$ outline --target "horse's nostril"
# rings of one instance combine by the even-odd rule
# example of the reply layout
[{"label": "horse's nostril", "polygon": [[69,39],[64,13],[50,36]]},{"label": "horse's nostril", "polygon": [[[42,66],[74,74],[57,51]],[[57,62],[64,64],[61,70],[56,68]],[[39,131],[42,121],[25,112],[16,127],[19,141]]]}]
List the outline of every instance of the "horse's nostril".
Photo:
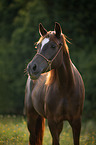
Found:
[{"label": "horse's nostril", "polygon": [[35,63],[33,66],[33,71],[36,71],[37,65]]}]

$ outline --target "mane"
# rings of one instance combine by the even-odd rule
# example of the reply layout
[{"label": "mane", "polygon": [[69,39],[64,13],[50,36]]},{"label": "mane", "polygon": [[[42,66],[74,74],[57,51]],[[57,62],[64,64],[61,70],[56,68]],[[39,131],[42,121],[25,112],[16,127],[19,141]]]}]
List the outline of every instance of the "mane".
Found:
[{"label": "mane", "polygon": [[35,45],[34,43],[36,49],[37,49],[37,45],[42,42],[42,41],[44,38],[42,35],[39,40],[36,42],[35,41]]},{"label": "mane", "polygon": [[[57,70],[53,69],[52,70],[48,72],[47,78],[46,81],[46,85],[48,85],[52,84],[52,83],[56,78],[56,71]],[[63,34],[61,34],[63,43],[63,53],[65,53],[66,55],[66,52],[69,57],[69,49],[67,44],[66,41],[69,43],[70,43],[67,39],[66,37],[68,37]]]},{"label": "mane", "polygon": [[66,35],[62,34],[63,41],[63,45],[64,47],[63,51],[68,53],[69,55],[69,49],[67,44],[66,41],[69,43],[70,43],[68,40]]}]

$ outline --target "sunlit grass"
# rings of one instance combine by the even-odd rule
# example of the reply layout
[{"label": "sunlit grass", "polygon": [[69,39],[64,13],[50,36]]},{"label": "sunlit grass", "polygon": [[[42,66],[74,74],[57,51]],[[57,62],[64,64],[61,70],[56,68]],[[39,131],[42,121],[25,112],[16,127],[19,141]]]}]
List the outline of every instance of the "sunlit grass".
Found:
[{"label": "sunlit grass", "polygon": [[[96,127],[95,122],[91,121],[86,122],[88,123],[82,123],[82,127],[81,132],[80,141],[81,145],[96,145]],[[68,145],[73,145],[73,140],[72,131],[70,126],[67,121],[66,123],[65,121],[64,126],[64,127],[60,137],[60,145],[65,145],[63,144]],[[48,128],[47,126],[45,130],[44,141],[44,145],[51,145],[51,138],[50,140],[51,136]]]},{"label": "sunlit grass", "polygon": [[[0,145],[27,145],[28,143],[28,138],[29,134],[27,129],[26,120],[24,117],[19,116],[21,117],[11,116],[9,115],[5,117],[4,116],[0,116]],[[81,136],[80,139],[81,145],[95,145],[96,143],[96,126],[95,122],[91,121],[86,122],[88,123],[83,123],[82,126]],[[64,128],[61,134],[60,139],[60,145],[65,145],[63,144],[69,145],[73,145],[73,141],[71,128],[67,122],[64,123]],[[51,145],[51,134],[50,134],[48,126],[46,125],[45,129],[44,138],[43,144],[46,145]]]},{"label": "sunlit grass", "polygon": [[25,119],[23,117],[19,117],[13,116],[12,117],[9,115],[5,117],[1,116],[0,117],[0,145],[8,145],[6,144],[10,145],[8,144],[12,145],[10,144],[14,145],[12,144],[17,145],[23,145],[27,143],[28,141],[28,133]]}]

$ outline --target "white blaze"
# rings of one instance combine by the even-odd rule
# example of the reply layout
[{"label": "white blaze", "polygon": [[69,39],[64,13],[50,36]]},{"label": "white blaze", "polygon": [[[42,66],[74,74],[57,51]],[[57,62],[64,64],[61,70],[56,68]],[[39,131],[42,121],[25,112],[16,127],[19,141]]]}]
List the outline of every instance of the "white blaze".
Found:
[{"label": "white blaze", "polygon": [[49,42],[49,38],[46,38],[42,40],[41,51],[45,44],[47,44]]}]

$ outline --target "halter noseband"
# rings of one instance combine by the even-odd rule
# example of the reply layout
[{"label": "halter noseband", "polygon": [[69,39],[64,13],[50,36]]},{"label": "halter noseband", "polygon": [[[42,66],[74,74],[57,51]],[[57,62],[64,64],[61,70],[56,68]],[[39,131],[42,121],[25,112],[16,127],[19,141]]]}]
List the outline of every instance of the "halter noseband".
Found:
[{"label": "halter noseband", "polygon": [[42,57],[47,61],[48,65],[47,69],[46,70],[46,71],[50,68],[51,71],[51,66],[53,61],[55,60],[59,53],[62,48],[63,43],[62,45],[62,43],[58,44],[57,42],[57,46],[61,45],[60,46],[60,47],[56,54],[53,58],[52,60],[47,59],[45,56],[39,53],[35,54],[38,55],[40,55]]}]

